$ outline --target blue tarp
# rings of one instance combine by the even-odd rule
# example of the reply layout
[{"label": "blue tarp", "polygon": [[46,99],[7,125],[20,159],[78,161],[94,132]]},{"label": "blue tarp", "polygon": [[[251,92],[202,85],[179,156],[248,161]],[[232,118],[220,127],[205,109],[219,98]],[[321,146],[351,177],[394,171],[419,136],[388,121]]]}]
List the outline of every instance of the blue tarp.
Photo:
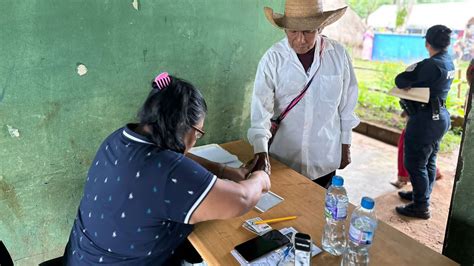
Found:
[{"label": "blue tarp", "polygon": [[[372,55],[372,61],[400,61],[409,64],[419,61],[429,56],[425,46],[425,42],[424,35],[414,35],[383,33],[375,33]],[[448,49],[452,54],[452,46]],[[450,42],[453,43],[454,39]]]}]

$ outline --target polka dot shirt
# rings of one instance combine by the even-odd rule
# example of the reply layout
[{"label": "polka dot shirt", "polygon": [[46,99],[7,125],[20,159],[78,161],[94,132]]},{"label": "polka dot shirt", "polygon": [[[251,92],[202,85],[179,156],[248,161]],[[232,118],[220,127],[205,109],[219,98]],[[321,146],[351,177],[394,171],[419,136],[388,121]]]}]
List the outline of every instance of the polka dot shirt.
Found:
[{"label": "polka dot shirt", "polygon": [[130,130],[131,124],[113,133],[103,142],[94,159],[87,175],[84,192],[72,230],[66,252],[68,265],[103,264],[126,265],[162,265],[186,237],[191,233],[193,226],[189,224],[190,217],[208,193],[216,181],[216,177],[197,163],[181,154],[168,150],[160,150],[146,138]]}]

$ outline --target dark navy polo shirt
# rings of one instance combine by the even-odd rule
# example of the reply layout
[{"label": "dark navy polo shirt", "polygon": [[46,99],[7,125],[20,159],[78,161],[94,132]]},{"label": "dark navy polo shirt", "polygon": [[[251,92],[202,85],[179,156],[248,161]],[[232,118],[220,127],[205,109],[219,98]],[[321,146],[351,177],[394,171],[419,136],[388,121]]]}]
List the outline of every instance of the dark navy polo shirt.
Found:
[{"label": "dark navy polo shirt", "polygon": [[88,172],[83,195],[70,237],[67,256],[69,265],[101,264],[128,265],[161,265],[172,255],[174,251],[191,232],[193,227],[189,222],[190,217],[209,192],[216,181],[216,177],[197,163],[181,154],[168,150],[159,149],[146,138],[136,133],[128,125],[111,134],[101,145]]}]

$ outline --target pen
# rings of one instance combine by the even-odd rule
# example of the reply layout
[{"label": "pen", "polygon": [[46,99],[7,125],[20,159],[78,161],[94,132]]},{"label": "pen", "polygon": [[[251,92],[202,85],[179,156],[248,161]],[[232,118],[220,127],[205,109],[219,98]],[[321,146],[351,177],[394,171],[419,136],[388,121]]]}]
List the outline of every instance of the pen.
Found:
[{"label": "pen", "polygon": [[287,217],[278,218],[259,221],[254,222],[254,224],[259,225],[257,224],[273,223],[283,221],[292,220],[297,218],[297,216],[289,216]]}]

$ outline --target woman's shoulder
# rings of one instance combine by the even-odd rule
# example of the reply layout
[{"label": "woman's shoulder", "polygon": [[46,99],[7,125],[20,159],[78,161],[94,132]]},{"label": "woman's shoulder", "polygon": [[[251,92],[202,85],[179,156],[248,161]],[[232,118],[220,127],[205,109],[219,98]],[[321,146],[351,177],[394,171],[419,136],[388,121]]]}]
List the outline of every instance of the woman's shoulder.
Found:
[{"label": "woman's shoulder", "polygon": [[180,153],[170,150],[161,150],[157,155],[158,159],[165,163],[166,164],[171,168],[171,171],[207,171],[207,170],[198,163],[184,155],[185,154]]}]

